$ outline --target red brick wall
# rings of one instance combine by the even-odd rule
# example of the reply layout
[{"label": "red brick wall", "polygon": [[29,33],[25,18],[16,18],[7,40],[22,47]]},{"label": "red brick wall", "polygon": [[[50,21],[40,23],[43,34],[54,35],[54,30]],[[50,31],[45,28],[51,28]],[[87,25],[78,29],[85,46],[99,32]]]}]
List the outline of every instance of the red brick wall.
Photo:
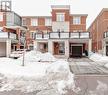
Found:
[{"label": "red brick wall", "polygon": [[88,31],[90,31],[92,35],[92,43],[93,47],[92,45],[92,50],[99,51],[97,50],[102,50],[102,44],[103,36],[105,31],[108,31],[107,26],[108,28],[108,11],[106,11],[102,10],[99,15],[98,15],[94,21],[88,29]]},{"label": "red brick wall", "polygon": [[70,30],[71,32],[75,30],[81,30],[85,32],[86,30],[86,20],[87,16],[81,16],[81,24],[77,25],[74,25],[73,22],[73,16],[70,16]]},{"label": "red brick wall", "polygon": [[6,13],[2,12],[0,12],[0,15],[3,15],[3,21],[0,21],[0,27],[6,26]]}]

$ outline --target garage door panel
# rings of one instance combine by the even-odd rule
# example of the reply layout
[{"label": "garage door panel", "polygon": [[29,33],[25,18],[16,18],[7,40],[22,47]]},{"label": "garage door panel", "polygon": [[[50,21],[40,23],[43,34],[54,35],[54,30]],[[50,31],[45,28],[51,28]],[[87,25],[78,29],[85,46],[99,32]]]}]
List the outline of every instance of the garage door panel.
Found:
[{"label": "garage door panel", "polygon": [[6,55],[6,42],[0,42],[0,57],[5,57]]},{"label": "garage door panel", "polygon": [[72,56],[75,57],[81,57],[82,55],[82,46],[72,46]]}]

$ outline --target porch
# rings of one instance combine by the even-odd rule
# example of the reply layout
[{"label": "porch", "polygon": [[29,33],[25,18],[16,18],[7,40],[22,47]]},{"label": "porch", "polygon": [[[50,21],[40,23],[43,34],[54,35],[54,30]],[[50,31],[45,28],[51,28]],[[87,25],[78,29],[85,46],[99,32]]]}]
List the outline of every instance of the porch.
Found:
[{"label": "porch", "polygon": [[[78,55],[76,56],[80,57],[78,56],[83,56],[83,54],[85,51],[90,52],[91,50],[91,44],[90,33],[88,32],[51,32],[49,33],[45,33],[47,34],[41,33],[36,33],[35,39],[36,39],[35,43],[34,44],[35,49],[38,50],[43,51],[45,52],[46,50],[39,50],[43,47],[44,48],[42,49],[46,49],[44,47],[46,47],[47,45],[47,51],[56,56],[60,55],[61,56],[65,56],[67,58],[74,56]],[[47,43],[46,46],[44,44]],[[43,46],[42,46],[41,44],[43,44]],[[79,44],[80,46],[78,46]],[[81,48],[79,47],[81,46]]]}]

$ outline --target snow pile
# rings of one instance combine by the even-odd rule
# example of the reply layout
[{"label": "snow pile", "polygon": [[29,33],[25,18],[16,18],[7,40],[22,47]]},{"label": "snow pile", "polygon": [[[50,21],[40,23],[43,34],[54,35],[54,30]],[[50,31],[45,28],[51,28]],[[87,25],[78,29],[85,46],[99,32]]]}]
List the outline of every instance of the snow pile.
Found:
[{"label": "snow pile", "polygon": [[107,69],[108,67],[108,63],[104,65]]},{"label": "snow pile", "polygon": [[92,53],[91,56],[89,56],[90,59],[96,62],[98,62],[103,63],[104,67],[108,68],[108,57],[107,56],[96,53]]},{"label": "snow pile", "polygon": [[91,54],[91,56],[89,58],[94,61],[97,62],[104,62],[102,63],[108,62],[108,57],[107,56],[96,53],[95,53]]},{"label": "snow pile", "polygon": [[51,64],[50,65],[47,70],[47,73],[52,73],[56,72],[54,73],[59,72],[69,72],[69,63],[61,59],[62,60],[59,60],[55,62],[54,62]]},{"label": "snow pile", "polygon": [[44,64],[40,62],[28,62],[28,64],[25,64],[24,68],[23,66],[20,65],[22,65],[22,61],[18,60],[16,60],[8,58],[0,58],[0,73],[5,75],[7,77],[14,77],[12,76],[17,77],[21,77],[25,76],[28,77],[26,76],[31,77],[35,77],[44,76],[46,71],[46,68],[50,65],[48,64]]},{"label": "snow pile", "polygon": [[[63,60],[59,60],[51,64],[50,65],[47,69],[47,74],[50,75],[49,79],[52,83],[50,84],[56,84],[57,85],[57,89],[60,95],[63,94],[67,93],[67,90],[65,89],[73,89],[75,87],[73,77],[73,73],[72,75],[69,69],[69,63]],[[53,81],[54,80],[56,81]]]},{"label": "snow pile", "polygon": [[[41,55],[42,53],[38,51],[32,51],[28,52],[25,52],[25,54],[24,58],[26,62],[38,62],[40,59],[41,58],[37,55]],[[20,59],[19,57],[19,60],[23,60],[23,55]]]},{"label": "snow pile", "polygon": [[56,61],[57,60],[51,53],[47,52],[48,53],[44,53],[40,55],[40,60],[43,61]]},{"label": "snow pile", "polygon": [[[65,94],[69,91],[67,90],[74,90],[75,85],[74,82],[74,77],[72,73],[71,73],[69,69],[69,65],[67,61],[62,60],[58,60],[54,62],[50,63],[52,62],[41,63],[43,62],[35,62],[35,57],[31,62],[30,56],[36,57],[39,53],[30,52],[26,55],[26,59],[28,56],[28,61],[23,68],[23,66],[21,66],[22,62],[20,59],[16,59],[4,58],[0,58],[0,72],[3,76],[0,75],[0,81],[2,81],[0,85],[1,86],[0,91],[4,91],[19,90],[26,93],[30,92],[37,91],[37,95],[60,95]],[[46,56],[51,56],[50,53],[46,53],[42,54],[40,52],[40,56],[38,56],[38,59],[41,55],[42,56],[46,58]],[[52,59],[47,59],[49,60],[53,59],[51,58]],[[46,61],[45,59],[44,61]]]},{"label": "snow pile", "polygon": [[[26,52],[25,55],[25,57],[24,57],[27,63],[28,62],[37,62],[42,61],[47,62],[51,61],[50,62],[58,60],[52,55],[53,54],[46,52],[48,53],[42,53],[38,51],[29,51],[31,52]],[[19,60],[23,60],[23,57],[22,57],[20,58],[19,59]]]}]

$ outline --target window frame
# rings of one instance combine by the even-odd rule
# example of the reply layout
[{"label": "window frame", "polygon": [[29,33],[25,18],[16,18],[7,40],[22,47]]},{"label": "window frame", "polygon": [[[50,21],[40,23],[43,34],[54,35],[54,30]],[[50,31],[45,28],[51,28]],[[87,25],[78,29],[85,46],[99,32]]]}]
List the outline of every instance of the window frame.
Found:
[{"label": "window frame", "polygon": [[59,22],[64,22],[65,20],[65,13],[56,13],[56,21]]},{"label": "window frame", "polygon": [[31,18],[31,26],[38,26],[38,18]]},{"label": "window frame", "polygon": [[45,18],[45,26],[52,26],[52,19],[50,18]]},{"label": "window frame", "polygon": [[81,16],[73,16],[73,24],[76,25],[80,25],[81,23]]}]

